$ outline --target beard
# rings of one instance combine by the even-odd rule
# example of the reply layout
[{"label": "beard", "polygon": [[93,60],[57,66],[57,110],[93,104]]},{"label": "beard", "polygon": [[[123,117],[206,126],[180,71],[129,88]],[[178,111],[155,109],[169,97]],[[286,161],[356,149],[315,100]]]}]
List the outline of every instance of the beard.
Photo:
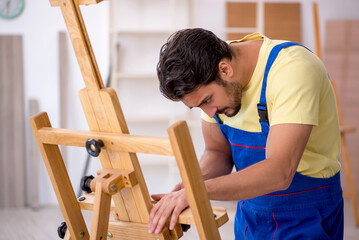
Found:
[{"label": "beard", "polygon": [[228,117],[232,117],[236,115],[240,110],[241,106],[241,102],[242,88],[241,84],[237,82],[227,82],[221,79],[218,79],[218,83],[223,86],[227,95],[230,99],[230,105],[217,111],[217,114],[224,114]]}]

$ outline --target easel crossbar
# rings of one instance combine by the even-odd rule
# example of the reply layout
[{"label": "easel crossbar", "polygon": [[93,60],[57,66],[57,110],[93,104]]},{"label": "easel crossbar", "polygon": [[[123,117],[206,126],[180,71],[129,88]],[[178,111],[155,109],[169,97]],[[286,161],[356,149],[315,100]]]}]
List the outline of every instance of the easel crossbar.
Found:
[{"label": "easel crossbar", "polygon": [[[94,207],[94,202],[95,196],[94,192],[89,194],[85,194],[80,197],[81,201],[78,202],[81,209],[84,210],[93,211]],[[228,216],[225,209],[221,207],[212,206],[213,213],[215,217],[215,220],[217,224],[217,227],[219,227],[226,223],[228,220]],[[180,214],[177,223],[179,224],[192,225],[196,225],[192,212],[190,208],[187,208]],[[115,215],[116,211],[113,201],[111,203],[111,207],[110,212]]]},{"label": "easel crossbar", "polygon": [[104,149],[122,152],[143,153],[170,156],[174,156],[169,139],[164,137],[153,137],[134,135],[127,134],[109,133],[78,130],[71,130],[59,128],[43,127],[38,132],[41,142],[45,144],[70,146],[81,147],[85,147],[85,143],[87,139],[101,139],[104,144]]}]

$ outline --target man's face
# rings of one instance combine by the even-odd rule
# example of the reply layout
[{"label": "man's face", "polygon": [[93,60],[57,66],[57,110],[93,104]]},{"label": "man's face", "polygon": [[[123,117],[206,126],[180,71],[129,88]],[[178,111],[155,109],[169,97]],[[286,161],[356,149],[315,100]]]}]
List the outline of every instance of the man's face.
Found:
[{"label": "man's face", "polygon": [[241,95],[242,89],[241,85],[237,82],[228,82],[223,80],[219,80],[211,83],[205,86],[201,86],[191,93],[184,96],[181,100],[184,104],[190,108],[196,107],[200,107],[209,117],[213,117],[217,114],[224,114],[229,117],[236,115],[239,111],[241,106]]}]

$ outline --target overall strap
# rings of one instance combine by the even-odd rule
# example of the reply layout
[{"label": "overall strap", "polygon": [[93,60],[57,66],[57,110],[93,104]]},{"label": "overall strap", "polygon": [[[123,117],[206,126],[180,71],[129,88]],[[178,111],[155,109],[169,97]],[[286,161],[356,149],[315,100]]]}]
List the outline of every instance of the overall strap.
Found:
[{"label": "overall strap", "polygon": [[270,70],[277,56],[282,49],[285,48],[296,45],[298,45],[303,46],[298,43],[292,42],[284,42],[273,47],[269,55],[265,69],[262,85],[260,100],[257,106],[259,117],[259,121],[262,122],[266,122],[269,126],[268,111],[267,109],[266,94],[267,78]]}]

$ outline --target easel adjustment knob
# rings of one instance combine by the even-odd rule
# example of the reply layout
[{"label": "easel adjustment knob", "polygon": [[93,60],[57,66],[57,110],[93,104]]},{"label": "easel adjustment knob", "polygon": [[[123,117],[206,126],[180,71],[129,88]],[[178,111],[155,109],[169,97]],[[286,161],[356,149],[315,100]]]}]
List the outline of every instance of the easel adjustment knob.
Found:
[{"label": "easel adjustment knob", "polygon": [[88,193],[91,193],[92,192],[91,187],[91,182],[94,178],[94,176],[90,175],[89,176],[85,176],[81,178],[80,186],[82,190]]},{"label": "easel adjustment knob", "polygon": [[87,152],[92,156],[94,157],[98,157],[101,151],[101,147],[105,146],[103,145],[105,144],[101,141],[103,140],[87,139],[86,144],[85,144]]},{"label": "easel adjustment knob", "polygon": [[182,231],[185,232],[186,232],[190,229],[191,225],[185,224],[181,224]]},{"label": "easel adjustment knob", "polygon": [[58,236],[62,239],[64,239],[67,229],[67,227],[66,222],[62,222],[58,228],[57,229]]}]

